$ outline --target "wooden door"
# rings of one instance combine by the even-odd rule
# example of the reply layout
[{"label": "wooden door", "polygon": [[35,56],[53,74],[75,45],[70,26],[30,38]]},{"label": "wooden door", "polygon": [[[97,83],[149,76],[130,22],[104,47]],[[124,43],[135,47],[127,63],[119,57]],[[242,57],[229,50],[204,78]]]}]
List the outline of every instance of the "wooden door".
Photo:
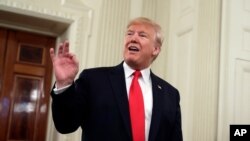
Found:
[{"label": "wooden door", "polygon": [[45,141],[46,135],[47,118],[49,106],[50,90],[52,74],[52,66],[49,54],[49,48],[54,47],[55,45],[55,38],[34,34],[17,31],[14,31],[0,28],[0,104],[0,141]]}]

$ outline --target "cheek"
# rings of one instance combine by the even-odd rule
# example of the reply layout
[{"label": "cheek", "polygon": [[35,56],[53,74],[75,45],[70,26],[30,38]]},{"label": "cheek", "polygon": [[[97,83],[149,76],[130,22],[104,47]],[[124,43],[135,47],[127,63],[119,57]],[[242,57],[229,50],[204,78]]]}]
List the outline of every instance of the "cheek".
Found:
[{"label": "cheek", "polygon": [[127,51],[125,47],[124,46],[123,53],[123,54],[124,59],[127,55]]},{"label": "cheek", "polygon": [[130,42],[130,38],[129,37],[125,37],[124,40],[124,45],[128,44]]},{"label": "cheek", "polygon": [[145,50],[144,50],[146,54],[151,55],[153,55],[155,51],[155,47],[151,44],[147,44],[146,46],[145,44]]},{"label": "cheek", "polygon": [[123,52],[123,56],[124,58],[128,58],[129,56],[129,52],[127,48],[125,47],[124,46]]},{"label": "cheek", "polygon": [[123,45],[124,54],[127,50],[127,47],[128,43],[125,39]]}]

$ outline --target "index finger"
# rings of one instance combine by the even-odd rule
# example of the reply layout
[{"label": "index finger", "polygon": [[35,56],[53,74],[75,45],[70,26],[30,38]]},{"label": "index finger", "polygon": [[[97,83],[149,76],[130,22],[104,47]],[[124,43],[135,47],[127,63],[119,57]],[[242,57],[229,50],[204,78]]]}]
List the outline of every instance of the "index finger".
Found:
[{"label": "index finger", "polygon": [[69,53],[69,41],[67,40],[63,42],[63,53],[66,54],[64,53]]},{"label": "index finger", "polygon": [[52,63],[55,57],[55,55],[54,48],[50,48],[50,57],[52,61]]}]

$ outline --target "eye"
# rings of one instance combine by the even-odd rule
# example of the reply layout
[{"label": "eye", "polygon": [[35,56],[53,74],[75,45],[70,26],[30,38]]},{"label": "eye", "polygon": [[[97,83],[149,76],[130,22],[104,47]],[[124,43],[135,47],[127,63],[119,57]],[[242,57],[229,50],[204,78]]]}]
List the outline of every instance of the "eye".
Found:
[{"label": "eye", "polygon": [[140,33],[139,36],[142,37],[147,37],[149,36],[145,33]]},{"label": "eye", "polygon": [[133,35],[133,32],[131,31],[129,31],[125,34],[128,35]]}]

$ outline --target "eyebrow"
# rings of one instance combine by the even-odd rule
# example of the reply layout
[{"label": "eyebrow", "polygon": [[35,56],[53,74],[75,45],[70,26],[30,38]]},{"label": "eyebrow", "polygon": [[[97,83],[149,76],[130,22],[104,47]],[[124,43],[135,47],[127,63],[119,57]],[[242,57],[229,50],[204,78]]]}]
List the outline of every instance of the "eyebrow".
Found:
[{"label": "eyebrow", "polygon": [[[143,34],[141,33],[149,35],[147,32],[143,31],[139,31],[139,34]],[[133,30],[127,30],[127,34],[129,32],[136,32]]]},{"label": "eyebrow", "polygon": [[127,30],[127,32],[135,32],[132,30]]}]

